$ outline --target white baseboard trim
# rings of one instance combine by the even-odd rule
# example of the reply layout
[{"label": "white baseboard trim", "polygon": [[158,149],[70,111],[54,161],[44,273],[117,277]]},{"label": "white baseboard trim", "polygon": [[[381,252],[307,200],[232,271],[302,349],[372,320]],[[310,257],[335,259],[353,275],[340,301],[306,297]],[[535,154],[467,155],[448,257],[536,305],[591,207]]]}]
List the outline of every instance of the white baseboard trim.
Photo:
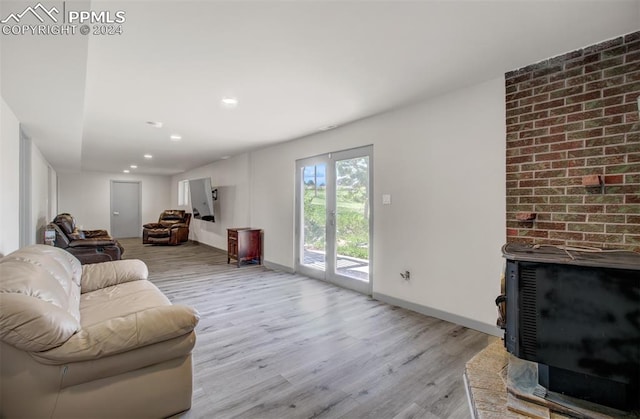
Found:
[{"label": "white baseboard trim", "polygon": [[383,294],[374,292],[373,294],[373,298],[391,305],[397,306],[403,308],[422,314],[440,319],[476,330],[493,336],[502,337],[504,332],[496,326],[458,315],[407,301]]},{"label": "white baseboard trim", "polygon": [[295,271],[294,269],[290,267],[265,260],[264,259],[263,264],[263,265],[268,268],[275,271],[279,271],[293,274]]}]

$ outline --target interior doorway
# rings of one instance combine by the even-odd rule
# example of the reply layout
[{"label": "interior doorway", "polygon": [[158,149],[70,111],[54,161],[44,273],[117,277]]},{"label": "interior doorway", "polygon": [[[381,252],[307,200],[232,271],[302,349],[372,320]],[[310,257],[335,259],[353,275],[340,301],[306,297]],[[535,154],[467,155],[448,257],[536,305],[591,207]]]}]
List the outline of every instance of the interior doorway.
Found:
[{"label": "interior doorway", "polygon": [[111,180],[111,205],[110,226],[111,235],[115,238],[141,237],[142,226],[141,223],[141,182],[137,181],[119,181]]}]

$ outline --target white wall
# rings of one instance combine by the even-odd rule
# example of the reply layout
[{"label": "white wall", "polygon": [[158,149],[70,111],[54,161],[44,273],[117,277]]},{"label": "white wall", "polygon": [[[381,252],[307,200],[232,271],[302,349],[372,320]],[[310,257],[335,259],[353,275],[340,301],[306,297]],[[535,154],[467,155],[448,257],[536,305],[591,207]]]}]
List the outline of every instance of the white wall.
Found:
[{"label": "white wall", "polygon": [[50,188],[50,175],[55,176],[55,172],[51,169],[49,164],[35,144],[32,143],[31,148],[31,222],[33,236],[29,244],[44,242],[44,230],[46,226],[52,219],[50,212],[52,199],[55,195],[55,190],[51,191],[52,196],[49,196]]},{"label": "white wall", "polygon": [[68,212],[74,216],[78,225],[85,229],[106,229],[111,231],[110,220],[110,196],[111,180],[141,181],[141,206],[142,224],[150,222],[157,222],[159,216],[162,211],[171,207],[170,190],[170,176],[161,176],[83,171],[79,173],[58,173],[58,213]]},{"label": "white wall", "polygon": [[[302,139],[270,147],[208,165],[172,178],[172,202],[177,202],[177,181],[184,179],[211,176],[214,185],[225,185],[235,192],[232,197],[220,197],[228,206],[215,226],[201,222],[192,226],[190,238],[226,249],[226,226],[250,226],[264,229],[264,254],[267,262],[290,268],[294,268],[295,160],[319,154],[373,144],[374,242],[372,273],[374,296],[413,308],[427,308],[428,313],[494,333],[496,314],[493,301],[500,291],[499,279],[502,268],[501,248],[505,240],[505,149],[504,78],[496,79],[451,93],[395,112],[381,115]],[[382,205],[382,194],[392,194],[392,205]],[[407,282],[398,273],[411,270],[411,280]]]},{"label": "white wall", "polygon": [[[294,266],[294,165],[297,158],[369,144],[374,144],[374,223],[373,286],[374,293],[492,325],[495,321],[494,297],[499,293],[499,277],[502,264],[500,248],[505,239],[505,201],[504,80],[500,78],[452,93],[406,109],[372,118],[332,131],[280,146],[253,153],[253,187],[252,218],[255,224],[265,229],[265,260],[288,266]],[[382,206],[382,194],[391,194],[392,205]],[[398,274],[410,269],[413,278],[408,283]]]},{"label": "white wall", "polygon": [[236,227],[251,227],[250,208],[251,185],[250,178],[250,154],[243,154],[226,160],[221,160],[199,168],[185,172],[179,175],[173,176],[171,183],[171,200],[173,207],[186,210],[191,213],[190,205],[178,206],[178,182],[182,180],[195,179],[209,177],[213,188],[218,188],[218,200],[214,202],[215,223],[194,219],[191,222],[189,239],[222,249],[227,249],[227,228]]},{"label": "white wall", "polygon": [[0,255],[5,255],[19,248],[19,146],[20,142],[19,135],[19,121],[6,103],[1,98],[0,111]]}]

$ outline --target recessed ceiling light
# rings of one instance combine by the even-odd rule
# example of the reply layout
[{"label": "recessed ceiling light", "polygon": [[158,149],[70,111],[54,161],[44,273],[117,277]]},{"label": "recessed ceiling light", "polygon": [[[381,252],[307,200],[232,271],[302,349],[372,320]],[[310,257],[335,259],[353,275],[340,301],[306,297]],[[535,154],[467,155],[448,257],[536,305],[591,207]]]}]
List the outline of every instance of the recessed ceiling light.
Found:
[{"label": "recessed ceiling light", "polygon": [[231,157],[229,156],[222,156],[221,159],[224,160],[228,159]]},{"label": "recessed ceiling light", "polygon": [[146,123],[151,126],[155,127],[156,128],[162,128],[163,124],[162,122],[156,121],[147,121]]},{"label": "recessed ceiling light", "polygon": [[130,168],[132,169],[136,169],[139,167],[136,165],[130,165]]},{"label": "recessed ceiling light", "polygon": [[145,154],[143,157],[146,159],[152,159],[153,156],[150,154]]},{"label": "recessed ceiling light", "polygon": [[338,126],[336,125],[330,125],[326,126],[319,128],[319,131],[326,131],[334,129]]},{"label": "recessed ceiling light", "polygon": [[176,134],[172,134],[170,137],[171,141],[178,141],[182,140],[182,136]]},{"label": "recessed ceiling light", "polygon": [[130,170],[126,169],[122,171],[124,172],[122,173],[130,173]]},{"label": "recessed ceiling light", "polygon": [[238,99],[233,97],[223,97],[221,101],[222,106],[229,108],[234,108],[238,106]]}]

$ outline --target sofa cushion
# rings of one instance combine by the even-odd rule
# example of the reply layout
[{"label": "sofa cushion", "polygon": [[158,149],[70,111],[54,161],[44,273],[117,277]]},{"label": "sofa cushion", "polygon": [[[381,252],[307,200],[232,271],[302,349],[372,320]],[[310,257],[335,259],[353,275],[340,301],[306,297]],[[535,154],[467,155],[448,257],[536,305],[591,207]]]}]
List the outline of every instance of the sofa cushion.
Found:
[{"label": "sofa cushion", "polygon": [[197,313],[190,307],[179,305],[166,305],[143,310],[119,317],[114,316],[108,320],[83,328],[62,345],[47,351],[35,354],[36,359],[44,363],[57,364],[95,360],[123,353],[186,335],[193,331],[199,320]]},{"label": "sofa cushion", "polygon": [[85,328],[114,318],[121,317],[147,309],[171,304],[165,295],[159,291],[157,287],[148,281],[132,281],[96,290],[88,293],[82,294],[80,306],[81,316],[81,327]]},{"label": "sofa cushion", "polygon": [[133,259],[127,260],[119,260],[108,263],[100,263],[83,265],[82,269],[83,271],[81,288],[81,292],[85,293],[108,287],[122,283],[138,280],[146,280],[148,277],[148,269],[145,263],[140,260]]}]

